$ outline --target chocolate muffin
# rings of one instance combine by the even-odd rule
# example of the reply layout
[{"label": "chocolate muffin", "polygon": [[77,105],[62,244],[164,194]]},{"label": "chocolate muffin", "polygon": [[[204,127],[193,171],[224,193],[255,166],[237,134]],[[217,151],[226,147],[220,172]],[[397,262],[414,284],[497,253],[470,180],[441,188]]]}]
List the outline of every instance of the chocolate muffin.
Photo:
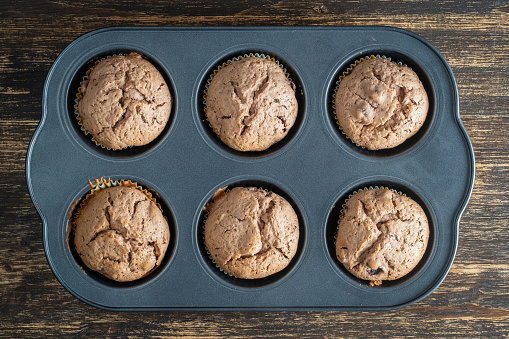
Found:
[{"label": "chocolate muffin", "polygon": [[293,84],[285,75],[282,69],[274,62],[260,57],[248,57],[233,62],[219,71],[213,78],[207,91],[206,104],[206,116],[214,131],[227,146],[239,151],[263,151],[284,138],[295,123],[298,111],[298,105]]},{"label": "chocolate muffin", "polygon": [[92,134],[97,143],[105,147],[113,149],[120,149],[132,146],[141,146],[150,143],[163,131],[169,119],[172,105],[172,97],[164,79],[157,69],[149,62],[136,53],[132,53],[128,55],[114,55],[103,60],[94,66],[80,88],[81,97],[77,107],[84,129]]},{"label": "chocolate muffin", "polygon": [[352,71],[341,80],[336,94],[335,105],[337,118],[345,134],[354,142],[371,150],[386,149],[396,147],[415,134],[425,122],[429,105],[427,94],[421,82],[415,72],[408,67],[399,65],[382,58],[366,59],[355,66]]},{"label": "chocolate muffin", "polygon": [[117,186],[102,189],[88,196],[78,212],[75,222],[75,236],[74,241],[76,250],[86,266],[113,280],[123,282],[136,280],[147,275],[160,265],[168,247],[170,234],[167,220],[154,202],[145,194],[135,187],[123,186]]},{"label": "chocolate muffin", "polygon": [[361,279],[375,281],[400,279],[414,269],[425,253],[429,237],[429,228],[426,215],[421,207],[409,197],[398,194],[386,189],[368,189],[360,192],[352,196],[345,205],[342,218],[339,223],[336,245],[336,252],[337,258],[352,274]]},{"label": "chocolate muffin", "polygon": [[209,213],[205,223],[205,243],[213,259],[225,272],[238,278],[251,279],[263,278],[283,270],[290,262],[297,251],[299,235],[299,224],[297,216],[291,205],[283,198],[275,193],[252,187],[236,187],[225,194],[221,189],[214,197],[213,202],[209,208]]}]

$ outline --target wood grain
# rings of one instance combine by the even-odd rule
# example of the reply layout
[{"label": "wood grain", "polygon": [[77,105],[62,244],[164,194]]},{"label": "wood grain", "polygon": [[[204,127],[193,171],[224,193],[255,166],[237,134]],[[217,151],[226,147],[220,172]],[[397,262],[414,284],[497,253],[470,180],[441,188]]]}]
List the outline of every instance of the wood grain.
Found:
[{"label": "wood grain", "polygon": [[[0,287],[0,337],[40,337],[44,336],[95,337],[265,337],[367,337],[404,336],[509,337],[509,212],[509,132],[509,1],[301,1],[247,0],[231,2],[182,0],[178,1],[123,1],[114,5],[109,1],[0,1]],[[458,251],[452,269],[440,287],[424,300],[402,309],[388,312],[110,312],[91,307],[69,294],[55,279],[45,258],[42,237],[42,224],[30,198],[25,179],[26,149],[41,117],[41,100],[45,77],[53,61],[66,46],[80,35],[99,28],[123,26],[191,26],[304,25],[347,26],[388,25],[410,30],[420,35],[437,47],[451,65],[458,84],[461,118],[471,138],[476,159],[476,179],[471,199],[461,219]]]}]

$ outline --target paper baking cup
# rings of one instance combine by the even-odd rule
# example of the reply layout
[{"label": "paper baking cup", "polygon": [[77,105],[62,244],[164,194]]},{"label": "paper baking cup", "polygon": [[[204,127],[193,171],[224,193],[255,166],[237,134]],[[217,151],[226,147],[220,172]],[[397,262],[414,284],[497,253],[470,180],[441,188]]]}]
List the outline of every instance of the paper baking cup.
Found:
[{"label": "paper baking cup", "polygon": [[375,55],[371,55],[362,57],[356,60],[351,64],[347,68],[347,69],[342,72],[335,84],[334,91],[332,97],[332,113],[339,129],[344,136],[354,144],[358,147],[362,147],[360,148],[365,149],[367,147],[356,144],[343,130],[337,118],[336,109],[336,95],[339,88],[340,83],[345,77],[351,73],[354,67],[366,60],[371,59],[385,59],[394,63],[400,66],[408,67],[407,65],[400,62],[395,62],[391,60],[391,58],[384,55],[378,55],[380,54]]}]

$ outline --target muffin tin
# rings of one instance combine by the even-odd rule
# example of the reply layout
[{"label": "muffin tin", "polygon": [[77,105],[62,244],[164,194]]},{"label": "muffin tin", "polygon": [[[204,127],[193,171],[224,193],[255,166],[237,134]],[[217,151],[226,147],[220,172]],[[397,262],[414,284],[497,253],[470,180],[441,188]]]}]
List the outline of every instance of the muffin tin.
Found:
[{"label": "muffin tin", "polygon": [[[42,118],[29,146],[27,157],[27,182],[33,202],[42,219],[45,251],[49,264],[57,278],[68,291],[83,301],[101,308],[119,310],[378,310],[402,307],[424,298],[439,286],[451,266],[457,247],[459,219],[470,197],[474,179],[474,158],[471,143],[460,120],[457,87],[450,67],[436,49],[423,39],[411,32],[389,27],[364,27],[156,28],[127,27],[103,29],[89,33],[72,42],[61,54],[50,69],[44,88]],[[170,223],[171,242],[163,264],[149,276],[131,283],[116,283],[85,267],[66,238],[71,205],[90,191],[88,180],[101,177],[134,180],[154,193]],[[149,145],[116,151],[99,148],[78,127],[73,108],[76,92],[86,71],[97,58],[132,51],[139,52],[160,70],[170,87],[174,100],[172,116],[164,132]],[[220,187],[249,186],[262,187],[280,194],[292,204],[299,217],[301,234],[298,253],[286,269],[273,276],[257,280],[238,279],[224,274],[209,259],[203,243],[203,209]],[[205,120],[203,109],[203,92],[206,81],[216,67],[231,58],[246,53],[263,53],[274,57],[284,65],[297,88],[299,118],[285,139],[263,152],[237,152],[222,144]],[[421,204],[430,221],[431,235],[426,254],[416,269],[401,279],[373,287],[349,274],[335,258],[334,239],[341,206],[347,196],[356,190],[371,186],[384,186],[403,192]],[[419,133],[393,150],[372,151],[356,146],[340,132],[333,115],[332,97],[338,76],[355,60],[370,54],[384,55],[408,65],[418,74],[426,89],[430,100],[428,119]]]}]

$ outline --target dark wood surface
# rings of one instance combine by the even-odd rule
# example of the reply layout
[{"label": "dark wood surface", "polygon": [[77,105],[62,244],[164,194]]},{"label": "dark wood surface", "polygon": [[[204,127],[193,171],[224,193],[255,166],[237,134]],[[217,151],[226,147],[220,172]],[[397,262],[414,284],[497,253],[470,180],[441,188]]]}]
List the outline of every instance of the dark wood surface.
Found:
[{"label": "dark wood surface", "polygon": [[[0,333],[0,337],[44,336],[99,337],[173,336],[178,337],[358,337],[410,336],[509,337],[509,186],[509,1],[301,1],[250,0],[229,2],[213,1],[125,1],[114,5],[109,1],[0,1]],[[53,61],[68,44],[85,33],[105,26],[172,26],[321,25],[345,26],[384,25],[408,29],[420,35],[437,47],[451,65],[458,84],[461,118],[472,141],[476,159],[476,179],[471,199],[461,219],[458,251],[452,269],[440,287],[424,300],[402,309],[385,312],[113,312],[97,309],[76,299],[61,286],[53,275],[45,258],[42,239],[42,223],[29,197],[25,177],[26,148],[41,116],[41,102],[44,80]]]}]

